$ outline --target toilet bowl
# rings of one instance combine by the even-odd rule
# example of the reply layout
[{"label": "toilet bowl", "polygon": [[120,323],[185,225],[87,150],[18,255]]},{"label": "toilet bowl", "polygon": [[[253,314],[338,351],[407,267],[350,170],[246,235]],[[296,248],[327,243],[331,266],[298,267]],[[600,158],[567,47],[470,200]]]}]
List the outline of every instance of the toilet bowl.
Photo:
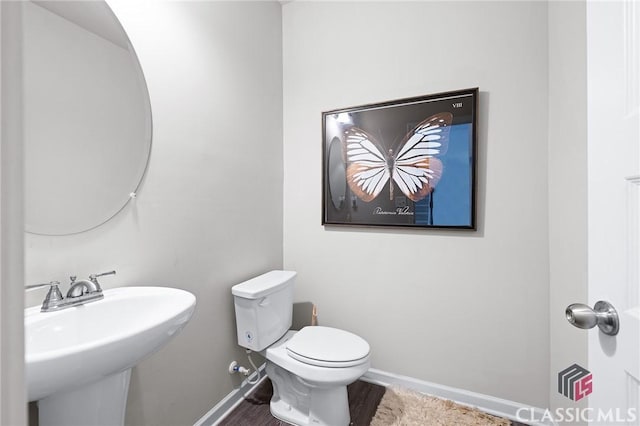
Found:
[{"label": "toilet bowl", "polygon": [[272,271],[232,287],[235,306],[238,342],[241,346],[260,352],[266,359],[266,371],[273,384],[274,392],[270,405],[271,413],[277,418],[288,423],[303,426],[347,426],[350,422],[349,410],[346,386],[361,377],[370,367],[370,347],[364,339],[352,333],[335,328],[319,326],[305,327],[298,331],[289,330],[292,318],[294,271]]},{"label": "toilet bowl", "polygon": [[271,413],[278,419],[297,425],[323,425],[332,426],[349,425],[350,419],[346,386],[361,377],[370,367],[369,354],[369,344],[358,336],[339,329],[318,326],[304,328],[298,332],[289,331],[278,341],[262,352],[267,360],[266,371],[273,384],[274,394],[270,404]]}]

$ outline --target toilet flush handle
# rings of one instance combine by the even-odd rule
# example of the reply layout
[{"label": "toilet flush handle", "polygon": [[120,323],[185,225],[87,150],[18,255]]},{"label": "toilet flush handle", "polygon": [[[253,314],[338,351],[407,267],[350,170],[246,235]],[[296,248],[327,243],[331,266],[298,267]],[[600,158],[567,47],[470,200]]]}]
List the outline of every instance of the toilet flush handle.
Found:
[{"label": "toilet flush handle", "polygon": [[270,299],[267,297],[263,297],[258,304],[258,306],[262,307],[267,306],[270,304]]}]

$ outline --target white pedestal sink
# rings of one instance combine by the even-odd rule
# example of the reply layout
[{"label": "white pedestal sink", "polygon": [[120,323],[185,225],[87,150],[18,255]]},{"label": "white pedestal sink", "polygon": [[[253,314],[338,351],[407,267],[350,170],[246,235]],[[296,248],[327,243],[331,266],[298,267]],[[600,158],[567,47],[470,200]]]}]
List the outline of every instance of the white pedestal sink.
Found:
[{"label": "white pedestal sink", "polygon": [[25,313],[26,367],[29,401],[38,401],[40,426],[109,426],[123,425],[131,368],[144,358],[158,350],[186,325],[194,312],[196,299],[193,294],[179,289],[156,287],[123,287],[104,291],[104,299],[79,306],[55,312],[41,313],[39,307],[27,308]]}]

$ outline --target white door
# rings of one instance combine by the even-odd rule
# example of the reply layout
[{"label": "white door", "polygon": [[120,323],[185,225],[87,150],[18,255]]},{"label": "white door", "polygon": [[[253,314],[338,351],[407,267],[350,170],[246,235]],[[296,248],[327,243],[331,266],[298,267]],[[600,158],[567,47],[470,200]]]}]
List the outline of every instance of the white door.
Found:
[{"label": "white door", "polygon": [[614,1],[588,1],[587,6],[588,156],[588,252],[589,306],[600,300],[608,301],[616,308],[620,319],[619,333],[615,336],[606,335],[596,328],[589,331],[588,369],[592,374],[592,392],[589,396],[589,408],[583,416],[593,419],[592,423],[606,426],[622,424],[640,425],[640,253],[639,249],[640,231],[640,2],[636,0]]}]

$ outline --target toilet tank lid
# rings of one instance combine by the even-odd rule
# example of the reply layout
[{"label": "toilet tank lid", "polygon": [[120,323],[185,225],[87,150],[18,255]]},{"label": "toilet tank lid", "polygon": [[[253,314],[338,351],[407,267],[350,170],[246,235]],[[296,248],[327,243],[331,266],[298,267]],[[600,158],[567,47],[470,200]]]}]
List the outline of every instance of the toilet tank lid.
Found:
[{"label": "toilet tank lid", "polygon": [[295,271],[274,270],[261,275],[233,286],[232,289],[232,295],[248,299],[255,299],[263,297],[287,285],[289,281],[297,275]]}]

